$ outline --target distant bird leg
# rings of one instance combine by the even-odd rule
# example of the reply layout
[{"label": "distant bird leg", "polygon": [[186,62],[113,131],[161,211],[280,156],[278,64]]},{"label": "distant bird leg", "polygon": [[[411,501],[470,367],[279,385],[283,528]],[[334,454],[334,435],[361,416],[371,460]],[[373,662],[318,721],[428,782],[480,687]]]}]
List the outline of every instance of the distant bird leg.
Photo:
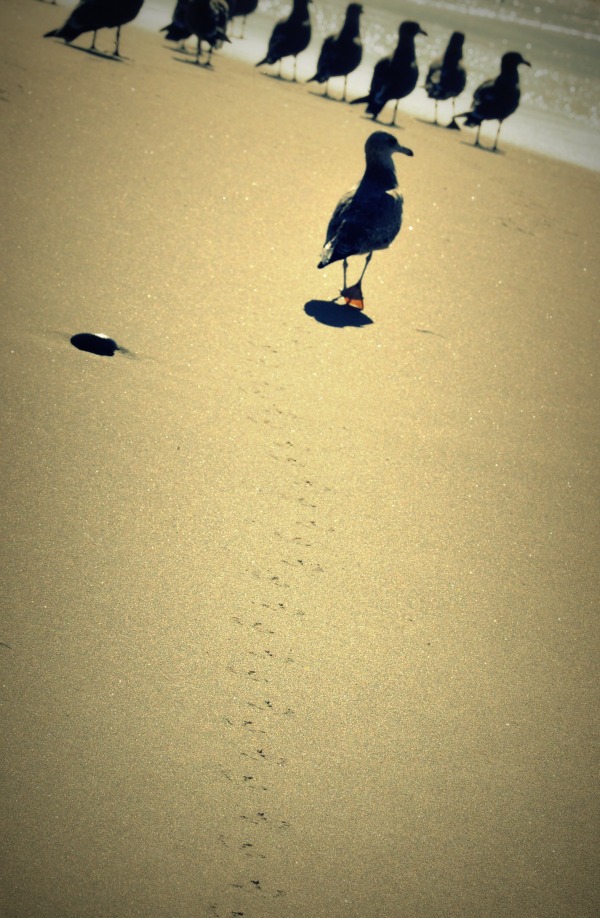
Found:
[{"label": "distant bird leg", "polygon": [[294,55],[293,76],[292,80],[293,82],[297,82],[296,70],[297,66],[297,55]]},{"label": "distant bird leg", "polygon": [[455,111],[455,100],[456,99],[452,98],[452,119],[450,123],[446,125],[447,129],[456,130],[460,131],[460,127],[456,120]]},{"label": "distant bird leg", "polygon": [[437,125],[438,123],[438,101],[436,97],[434,100],[434,121],[433,123]]},{"label": "distant bird leg", "polygon": [[474,146],[480,146],[479,139],[481,127],[481,122],[480,122],[477,127],[477,131]]},{"label": "distant bird leg", "polygon": [[493,147],[492,148],[493,151],[497,151],[498,147],[497,145],[501,127],[502,125],[502,120],[499,120],[498,128]]},{"label": "distant bird leg", "polygon": [[397,99],[395,105],[392,119],[390,123],[390,126],[397,126],[396,123],[396,116],[399,104],[400,99]]},{"label": "distant bird leg", "polygon": [[114,53],[113,51],[113,56],[118,58],[121,57],[119,52],[120,32],[121,26],[118,26],[116,31],[115,48]]},{"label": "distant bird leg", "polygon": [[344,84],[342,97],[342,101],[346,101],[347,99],[347,75],[345,75],[344,78]]}]

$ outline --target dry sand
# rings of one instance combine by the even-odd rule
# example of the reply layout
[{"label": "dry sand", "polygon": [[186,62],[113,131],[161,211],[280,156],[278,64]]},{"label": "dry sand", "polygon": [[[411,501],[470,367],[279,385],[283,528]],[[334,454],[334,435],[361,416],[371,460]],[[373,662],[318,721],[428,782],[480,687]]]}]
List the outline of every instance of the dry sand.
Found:
[{"label": "dry sand", "polygon": [[[4,571],[1,661],[3,690],[3,915],[7,918],[231,918],[502,918],[581,918],[598,914],[597,832],[598,594],[598,175],[511,149],[497,156],[472,148],[473,133],[453,134],[404,117],[398,136],[416,155],[397,163],[406,205],[402,235],[388,252],[376,254],[365,280],[368,320],[326,302],[340,287],[341,266],[315,270],[327,221],[338,196],[362,174],[364,141],[374,126],[357,109],[323,100],[304,87],[277,81],[220,53],[212,72],[187,65],[159,37],[127,26],[119,64],[39,36],[62,20],[64,9],[23,0],[4,0],[0,18],[3,170],[2,395]],[[68,337],[82,331],[106,333],[131,352],[105,359],[73,349]],[[112,35],[101,32],[99,46],[112,51]]]}]

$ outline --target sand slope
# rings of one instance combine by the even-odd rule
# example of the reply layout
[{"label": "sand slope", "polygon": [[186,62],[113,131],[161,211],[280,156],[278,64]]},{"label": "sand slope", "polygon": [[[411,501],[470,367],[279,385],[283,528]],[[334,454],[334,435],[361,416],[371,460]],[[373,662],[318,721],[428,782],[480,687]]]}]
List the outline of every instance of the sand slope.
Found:
[{"label": "sand slope", "polygon": [[[64,13],[52,6],[6,0],[1,12],[3,211],[2,350],[4,523],[2,647],[5,863],[2,905],[6,916],[122,916],[294,918],[428,918],[432,916],[589,916],[597,914],[595,736],[597,722],[598,470],[597,175],[513,150],[496,156],[471,148],[472,133],[456,135],[405,118],[398,136],[416,155],[397,163],[407,210],[400,240],[374,258],[365,280],[366,319],[327,304],[341,283],[341,268],[315,269],[327,222],[338,196],[362,174],[364,141],[374,126],[357,112],[217,54],[213,72],[192,67],[154,36],[126,27],[120,64],[41,37]],[[68,337],[80,331],[105,332],[132,353],[103,358],[72,349]],[[99,46],[112,51],[112,36],[101,32]]]}]

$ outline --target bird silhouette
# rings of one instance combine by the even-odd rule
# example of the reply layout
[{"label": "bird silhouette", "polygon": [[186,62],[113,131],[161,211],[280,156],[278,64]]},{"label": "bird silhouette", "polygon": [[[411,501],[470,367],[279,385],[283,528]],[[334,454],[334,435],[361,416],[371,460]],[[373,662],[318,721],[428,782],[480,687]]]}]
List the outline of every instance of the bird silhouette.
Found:
[{"label": "bird silhouette", "polygon": [[90,50],[95,50],[95,41],[97,31],[103,28],[116,28],[116,35],[114,57],[120,57],[120,30],[123,25],[133,20],[141,10],[144,0],[80,0],[79,5],[74,9],[61,27],[45,33],[44,37],[53,37],[62,38],[68,44],[80,35],[92,31],[93,35]]},{"label": "bird silhouette", "polygon": [[451,36],[443,56],[433,61],[430,66],[425,83],[425,88],[429,97],[435,101],[434,123],[437,124],[438,101],[452,99],[452,121],[446,126],[453,129],[459,129],[454,117],[455,109],[455,98],[464,90],[466,83],[466,72],[462,59],[463,46],[465,37],[462,32],[454,31]]},{"label": "bird silhouette", "polygon": [[230,41],[226,33],[229,11],[227,0],[189,0],[187,8],[187,21],[191,33],[197,36],[198,42],[196,64],[199,64],[202,51],[202,40],[209,45],[208,57],[204,66],[210,67],[213,50],[221,47],[223,43]]},{"label": "bird silhouette", "polygon": [[269,42],[266,56],[255,65],[261,67],[264,63],[271,65],[279,62],[279,76],[281,76],[281,62],[283,58],[290,56],[294,57],[293,81],[296,81],[296,56],[306,49],[310,41],[312,29],[311,25],[309,7],[310,0],[293,0],[293,6],[289,16],[278,21],[274,27]]},{"label": "bird silhouette", "polygon": [[[348,191],[339,201],[329,222],[318,268],[322,268],[339,260],[343,260],[343,287],[337,299],[343,297],[346,303],[360,309],[364,308],[362,281],[374,251],[388,248],[400,231],[402,221],[403,197],[399,191],[396,172],[392,157],[394,153],[400,153],[413,157],[413,151],[400,145],[393,135],[383,130],[371,133],[365,144],[366,168],[360,183]],[[347,258],[356,255],[367,255],[363,270],[356,284],[347,287]]]},{"label": "bird silhouette", "polygon": [[474,92],[471,111],[455,116],[465,118],[465,126],[470,127],[477,126],[477,132],[474,146],[480,146],[479,138],[482,123],[486,120],[498,120],[498,127],[492,151],[496,151],[501,127],[504,120],[516,111],[520,101],[521,94],[518,70],[519,65],[532,65],[517,52],[507,52],[502,56],[500,73],[496,78],[484,81]]},{"label": "bird silhouette", "polygon": [[326,83],[324,96],[328,96],[328,85],[331,78],[344,76],[344,86],[342,100],[346,100],[347,76],[359,66],[362,58],[362,44],[360,34],[360,17],[364,8],[358,3],[350,3],[347,8],[344,23],[341,30],[336,34],[329,35],[324,41],[319,55],[316,74],[308,80],[308,82]]},{"label": "bird silhouette", "polygon": [[367,112],[375,120],[389,101],[396,100],[393,117],[390,125],[394,126],[399,100],[409,95],[415,88],[418,78],[418,70],[415,51],[415,37],[420,34],[427,35],[417,22],[405,21],[399,26],[399,39],[395,51],[390,55],[380,60],[375,66],[368,95],[352,100],[352,104],[367,103]]}]

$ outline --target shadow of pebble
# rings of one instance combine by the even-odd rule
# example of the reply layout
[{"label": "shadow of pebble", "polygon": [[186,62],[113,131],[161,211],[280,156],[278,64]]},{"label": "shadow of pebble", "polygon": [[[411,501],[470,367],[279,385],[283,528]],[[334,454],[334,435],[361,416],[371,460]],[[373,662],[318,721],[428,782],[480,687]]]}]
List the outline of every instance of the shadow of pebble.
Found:
[{"label": "shadow of pebble", "polygon": [[101,356],[113,357],[116,351],[124,353],[128,353],[125,349],[121,347],[111,338],[103,334],[83,333],[74,334],[70,339],[70,343],[78,349]]},{"label": "shadow of pebble", "polygon": [[332,327],[342,328],[347,327],[362,327],[373,323],[373,321],[368,315],[352,306],[342,305],[330,301],[312,300],[305,304],[304,309],[306,314],[322,324],[328,325]]}]

